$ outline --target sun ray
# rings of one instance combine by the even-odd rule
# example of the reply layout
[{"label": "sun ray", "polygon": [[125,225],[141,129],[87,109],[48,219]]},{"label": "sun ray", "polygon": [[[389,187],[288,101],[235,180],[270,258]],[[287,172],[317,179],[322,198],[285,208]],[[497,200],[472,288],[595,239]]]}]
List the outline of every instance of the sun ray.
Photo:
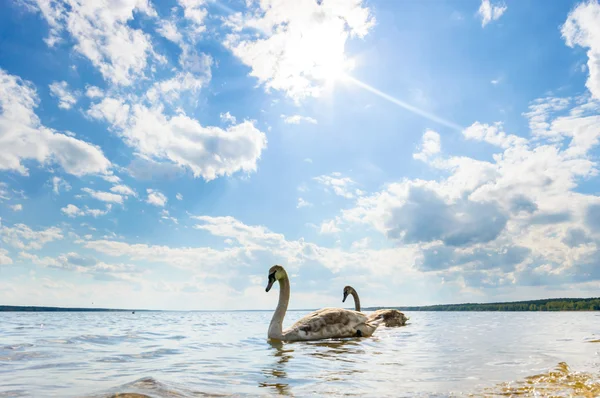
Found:
[{"label": "sun ray", "polygon": [[400,107],[440,124],[458,131],[464,130],[464,127],[426,111],[418,108],[379,90],[347,74],[346,73],[342,80],[349,82],[370,92],[382,98],[387,100]]}]

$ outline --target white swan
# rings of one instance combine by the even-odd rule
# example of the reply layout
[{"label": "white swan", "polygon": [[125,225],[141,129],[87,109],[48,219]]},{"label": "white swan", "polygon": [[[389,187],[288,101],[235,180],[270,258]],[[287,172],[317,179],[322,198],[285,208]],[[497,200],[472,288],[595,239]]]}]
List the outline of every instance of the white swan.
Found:
[{"label": "white swan", "polygon": [[[394,327],[405,326],[408,319],[403,313],[398,310],[394,309],[380,309],[368,315],[368,320],[374,319],[378,319],[383,318],[383,322],[386,327]],[[360,304],[360,300],[358,294],[354,288],[350,286],[345,286],[343,292],[343,298],[342,302],[346,302],[345,301],[348,295],[352,295],[355,303],[355,310],[359,312],[361,309]]]},{"label": "white swan", "polygon": [[384,319],[374,318],[368,321],[367,316],[359,312],[338,308],[325,308],[306,315],[284,331],[282,325],[288,305],[290,293],[290,285],[287,273],[281,265],[275,265],[269,269],[268,284],[265,290],[268,292],[277,280],[280,286],[279,301],[269,326],[268,333],[268,339],[287,341],[304,341],[334,338],[370,337]]}]

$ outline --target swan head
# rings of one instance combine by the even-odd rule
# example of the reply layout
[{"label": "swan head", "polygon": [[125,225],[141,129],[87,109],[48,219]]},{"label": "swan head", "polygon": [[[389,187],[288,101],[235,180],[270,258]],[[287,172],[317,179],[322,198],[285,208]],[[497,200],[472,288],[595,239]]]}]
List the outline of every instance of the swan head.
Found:
[{"label": "swan head", "polygon": [[345,301],[348,295],[352,294],[355,290],[350,286],[345,286],[343,292],[343,298],[342,302],[346,302]]},{"label": "swan head", "polygon": [[275,282],[276,281],[280,280],[286,277],[287,275],[283,267],[279,265],[274,265],[269,269],[268,278],[268,282],[267,286],[265,290],[267,292],[269,292]]}]

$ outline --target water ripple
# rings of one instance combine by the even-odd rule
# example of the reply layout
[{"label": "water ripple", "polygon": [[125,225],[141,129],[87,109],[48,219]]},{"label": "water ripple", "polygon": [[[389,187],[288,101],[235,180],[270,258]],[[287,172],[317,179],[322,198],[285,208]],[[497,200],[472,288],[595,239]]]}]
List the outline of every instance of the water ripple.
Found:
[{"label": "water ripple", "polygon": [[[578,370],[598,374],[599,365],[600,317],[589,313],[411,313],[411,324],[401,328],[380,328],[372,338],[296,343],[268,343],[265,336],[271,312],[228,313],[208,312],[173,313],[150,312],[133,315],[126,313],[5,313],[0,324],[0,397],[26,396],[99,397],[188,397],[224,395],[246,396],[285,395],[342,395],[412,397],[429,397],[474,394],[537,374],[544,374],[563,361]],[[286,326],[302,316],[303,312],[290,312],[285,322]],[[555,378],[566,382],[581,379],[563,375]]]}]

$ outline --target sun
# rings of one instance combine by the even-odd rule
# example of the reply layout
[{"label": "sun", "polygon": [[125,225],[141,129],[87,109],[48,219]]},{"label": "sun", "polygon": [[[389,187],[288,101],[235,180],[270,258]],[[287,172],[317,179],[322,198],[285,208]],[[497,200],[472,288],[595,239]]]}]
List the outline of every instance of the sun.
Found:
[{"label": "sun", "polygon": [[319,59],[313,70],[313,74],[316,79],[323,81],[327,87],[346,80],[348,75],[348,72],[352,70],[354,66],[354,60],[346,58],[344,54],[338,54],[327,54],[321,59]]}]

